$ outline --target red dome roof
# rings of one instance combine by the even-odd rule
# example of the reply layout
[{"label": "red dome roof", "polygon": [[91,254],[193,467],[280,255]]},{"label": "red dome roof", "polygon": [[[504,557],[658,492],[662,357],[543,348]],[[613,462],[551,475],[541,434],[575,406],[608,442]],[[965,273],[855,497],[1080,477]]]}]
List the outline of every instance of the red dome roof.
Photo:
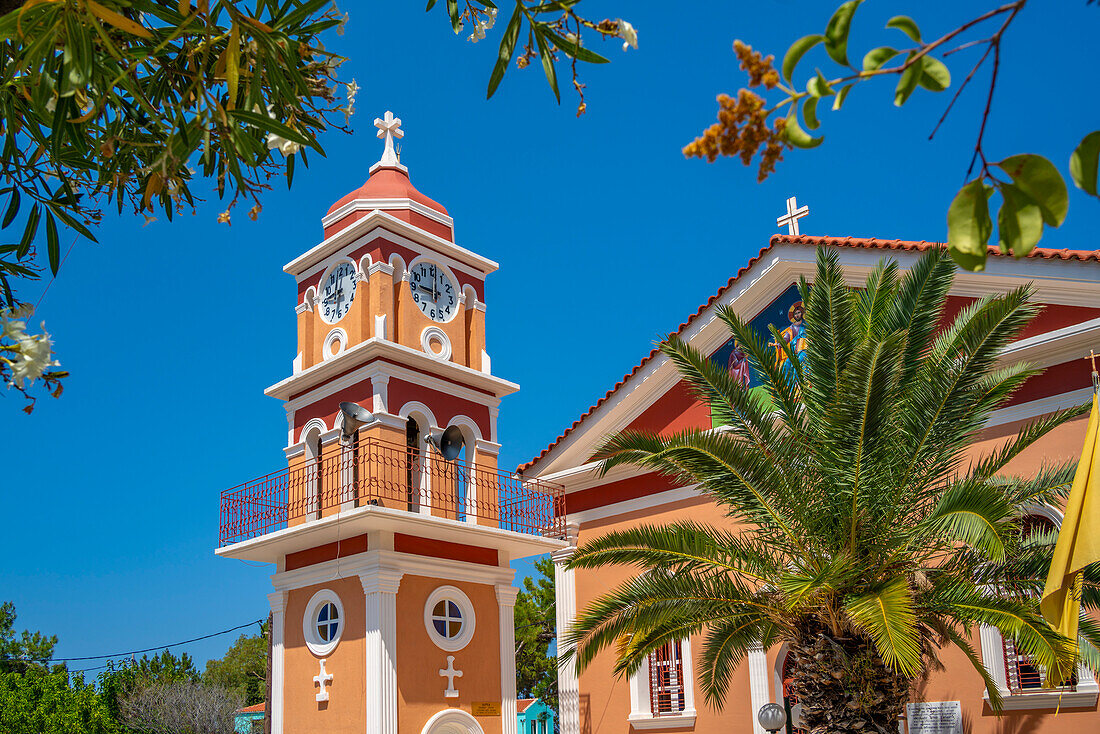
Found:
[{"label": "red dome roof", "polygon": [[351,201],[363,199],[410,199],[445,215],[449,214],[445,207],[419,192],[411,183],[407,172],[393,168],[380,168],[374,172],[362,186],[344,196],[331,206],[326,214],[330,214]]}]

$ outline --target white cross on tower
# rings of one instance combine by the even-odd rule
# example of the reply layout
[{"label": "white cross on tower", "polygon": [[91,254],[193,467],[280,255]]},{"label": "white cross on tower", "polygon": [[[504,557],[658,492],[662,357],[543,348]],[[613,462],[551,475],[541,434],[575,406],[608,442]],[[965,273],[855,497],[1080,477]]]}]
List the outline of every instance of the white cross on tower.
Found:
[{"label": "white cross on tower", "polygon": [[453,666],[454,656],[447,656],[447,668],[439,670],[439,676],[448,678],[448,683],[443,695],[447,698],[454,698],[458,697],[459,693],[454,686],[454,679],[463,676],[462,671],[455,670]]},{"label": "white cross on tower", "polygon": [[402,123],[401,118],[395,118],[391,111],[386,111],[384,117],[375,119],[374,124],[378,129],[377,138],[385,138],[385,148],[381,159],[375,167],[392,167],[403,168],[399,162],[394,146],[394,138],[402,139],[404,132],[399,128]]},{"label": "white cross on tower", "polygon": [[313,677],[313,681],[320,686],[320,691],[316,695],[316,702],[323,702],[329,700],[329,693],[326,687],[326,683],[330,683],[333,679],[333,675],[326,672],[325,667],[326,659],[320,659],[320,671],[318,675]]},{"label": "white cross on tower", "polygon": [[777,218],[777,226],[787,225],[789,235],[800,235],[798,219],[806,216],[809,212],[808,206],[797,207],[796,197],[789,197],[786,202],[787,214]]}]

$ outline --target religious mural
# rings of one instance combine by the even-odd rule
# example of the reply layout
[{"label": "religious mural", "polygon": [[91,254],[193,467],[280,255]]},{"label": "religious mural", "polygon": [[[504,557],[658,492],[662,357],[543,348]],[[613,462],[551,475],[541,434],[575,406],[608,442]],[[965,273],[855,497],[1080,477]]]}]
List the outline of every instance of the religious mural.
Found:
[{"label": "religious mural", "polygon": [[[798,287],[793,284],[750,321],[750,325],[765,341],[774,350],[784,372],[793,378],[795,373],[795,366],[791,364],[784,350],[777,344],[768,327],[773,324],[780,332],[781,337],[789,344],[796,359],[803,364],[806,357],[807,342],[803,320],[804,311]],[[760,377],[750,365],[746,354],[732,337],[709,357],[712,361],[727,368],[734,377],[751,390],[762,390]]]}]

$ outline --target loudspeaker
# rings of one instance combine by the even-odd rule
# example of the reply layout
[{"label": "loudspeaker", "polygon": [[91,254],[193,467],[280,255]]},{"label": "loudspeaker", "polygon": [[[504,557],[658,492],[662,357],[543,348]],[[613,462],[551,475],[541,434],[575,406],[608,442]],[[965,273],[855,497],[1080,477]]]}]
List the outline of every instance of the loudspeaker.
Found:
[{"label": "loudspeaker", "polygon": [[443,430],[439,429],[434,430],[430,438],[430,442],[444,458],[449,461],[455,460],[461,452],[464,443],[464,439],[461,431],[458,426],[452,425]]},{"label": "loudspeaker", "polygon": [[353,402],[341,402],[339,406],[344,418],[341,433],[341,438],[345,440],[349,440],[359,427],[374,420],[373,414],[368,410]]}]

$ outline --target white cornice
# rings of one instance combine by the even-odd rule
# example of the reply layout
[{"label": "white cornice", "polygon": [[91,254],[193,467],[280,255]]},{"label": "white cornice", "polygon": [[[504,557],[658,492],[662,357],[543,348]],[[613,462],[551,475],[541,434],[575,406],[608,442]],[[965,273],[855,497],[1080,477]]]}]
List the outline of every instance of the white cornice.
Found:
[{"label": "white cornice", "polygon": [[283,270],[292,275],[298,276],[376,228],[382,227],[395,234],[407,237],[418,244],[473,268],[484,276],[499,269],[497,263],[474,253],[456,244],[399,219],[383,211],[373,210],[364,217],[354,222],[285,265]]},{"label": "white cornice", "polygon": [[[304,394],[312,388],[321,387],[338,375],[376,358],[396,363],[384,369],[379,364],[378,371],[403,378],[401,365],[407,365],[415,369],[404,374],[424,378],[421,372],[455,381],[458,385],[447,383],[443,390],[455,393],[465,385],[482,390],[498,398],[516,392],[519,388],[518,384],[451,362],[443,362],[419,351],[375,336],[351,347],[339,355],[291,376],[267,388],[264,394],[287,402],[295,395],[301,394],[307,400],[297,399],[291,404],[296,406],[311,402],[317,398]],[[480,402],[486,402],[483,394]],[[475,389],[467,393],[476,393]]]},{"label": "white cornice", "polygon": [[229,558],[277,564],[288,554],[374,531],[397,532],[428,538],[499,550],[512,559],[542,554],[566,547],[566,541],[535,535],[530,535],[472,523],[375,505],[366,505],[338,512],[331,516],[307,522],[218,548],[215,554]]},{"label": "white cornice", "polygon": [[449,216],[418,202],[408,198],[390,198],[386,199],[356,199],[346,203],[336,210],[324,216],[321,221],[323,227],[327,228],[355,211],[404,209],[417,213],[453,229],[453,219]]},{"label": "white cornice", "polygon": [[1039,334],[1017,341],[1007,347],[1002,353],[1000,359],[1001,363],[1014,363],[1023,361],[1037,367],[1046,367],[1088,357],[1089,349],[1095,346],[1100,338],[1100,317]]},{"label": "white cornice", "polygon": [[[680,380],[674,366],[663,354],[656,354],[562,440],[524,473],[530,476],[545,476],[565,471],[585,461],[603,437],[623,430],[657,399]],[[729,338],[728,328],[717,317],[717,306],[728,305],[743,317],[752,318],[801,276],[812,277],[816,271],[816,247],[781,243],[768,250],[681,333],[680,337],[705,354],[715,350]],[[1100,264],[1091,262],[991,257],[983,273],[958,272],[950,295],[971,297],[1004,292],[1031,283],[1038,303],[1096,307],[1100,302]],[[1020,350],[1012,359],[1025,359],[1044,367],[1058,362],[1050,360],[1064,352],[1071,359],[1085,341],[1099,333],[1091,321],[1055,331],[1062,336],[1057,348],[1041,334],[1011,347]],[[860,285],[882,257],[894,258],[903,270],[917,261],[920,253],[863,248],[836,247],[847,284]],[[1084,325],[1089,336],[1079,336],[1076,332]]]},{"label": "white cornice", "polygon": [[509,567],[493,566],[463,562],[433,557],[425,557],[385,550],[369,550],[365,552],[344,558],[326,561],[290,571],[279,572],[271,576],[273,587],[283,591],[326,582],[338,578],[345,578],[358,575],[366,577],[386,576],[399,582],[402,575],[426,576],[464,582],[481,583],[489,585],[510,584],[516,572]]}]

